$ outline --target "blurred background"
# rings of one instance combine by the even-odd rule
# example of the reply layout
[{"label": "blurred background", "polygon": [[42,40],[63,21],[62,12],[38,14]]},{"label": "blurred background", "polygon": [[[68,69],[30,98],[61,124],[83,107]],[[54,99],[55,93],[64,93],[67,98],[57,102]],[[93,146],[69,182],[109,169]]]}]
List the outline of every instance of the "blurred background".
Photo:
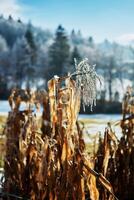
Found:
[{"label": "blurred background", "polygon": [[[84,58],[88,58],[89,63],[92,65],[96,64],[96,70],[100,77],[102,82],[102,87],[98,86],[97,99],[97,105],[94,109],[93,113],[121,113],[121,102],[127,86],[134,86],[134,24],[133,26],[134,16],[133,12],[134,8],[134,0],[114,0],[110,1],[106,0],[51,0],[0,0],[0,100],[7,100],[8,97],[12,89],[16,87],[20,88],[47,89],[47,81],[55,75],[62,76],[71,73],[75,70],[74,63],[74,58],[80,61]],[[90,109],[86,109],[86,113],[90,113]],[[81,108],[81,114],[83,111]]]}]

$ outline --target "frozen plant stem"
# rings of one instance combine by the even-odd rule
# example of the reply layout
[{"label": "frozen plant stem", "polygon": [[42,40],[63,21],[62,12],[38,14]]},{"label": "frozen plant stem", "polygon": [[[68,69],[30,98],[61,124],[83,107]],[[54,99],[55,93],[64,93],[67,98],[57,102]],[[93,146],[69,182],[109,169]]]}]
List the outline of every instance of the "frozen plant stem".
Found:
[{"label": "frozen plant stem", "polygon": [[95,66],[92,66],[87,63],[88,59],[86,58],[83,60],[78,64],[76,59],[74,59],[75,63],[75,65],[76,71],[69,76],[72,77],[76,76],[76,87],[78,91],[78,93],[80,93],[83,106],[84,112],[85,110],[85,106],[90,106],[92,111],[93,104],[94,105],[96,105],[96,101],[97,91],[96,86],[97,78],[100,82],[100,79],[95,70]]}]

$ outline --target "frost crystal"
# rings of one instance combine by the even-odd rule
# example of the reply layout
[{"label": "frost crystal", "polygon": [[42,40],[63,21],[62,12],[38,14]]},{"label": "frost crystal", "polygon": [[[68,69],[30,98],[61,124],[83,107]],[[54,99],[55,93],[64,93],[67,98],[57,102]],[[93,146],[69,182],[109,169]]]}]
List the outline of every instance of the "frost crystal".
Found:
[{"label": "frost crystal", "polygon": [[96,80],[98,79],[100,80],[98,75],[97,75],[95,70],[95,66],[91,66],[87,63],[88,59],[86,58],[83,60],[78,64],[77,63],[76,59],[74,59],[75,63],[76,71],[70,76],[76,76],[76,86],[81,96],[84,112],[85,110],[85,106],[91,106],[91,111],[94,104],[95,106],[96,104],[96,94],[97,96],[96,87]]}]

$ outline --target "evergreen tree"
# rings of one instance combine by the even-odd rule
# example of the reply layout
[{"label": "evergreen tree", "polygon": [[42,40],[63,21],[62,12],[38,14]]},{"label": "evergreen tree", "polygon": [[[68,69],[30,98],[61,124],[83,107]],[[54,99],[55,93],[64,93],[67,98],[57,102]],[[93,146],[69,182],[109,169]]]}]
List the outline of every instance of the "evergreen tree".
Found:
[{"label": "evergreen tree", "polygon": [[71,32],[70,37],[72,44],[75,45],[79,42],[77,42],[77,38],[74,28]]},{"label": "evergreen tree", "polygon": [[92,48],[94,48],[94,41],[92,36],[90,36],[88,40],[89,46]]},{"label": "evergreen tree", "polygon": [[77,61],[80,62],[81,58],[81,56],[78,50],[77,46],[76,45],[73,49],[72,53],[71,51],[70,62],[70,66],[68,72],[73,73],[75,70],[75,66],[74,59],[75,57]]},{"label": "evergreen tree", "polygon": [[33,34],[32,30],[32,26],[29,22],[27,30],[25,34],[25,37],[31,49],[31,63],[33,66],[35,59],[36,61],[36,44],[35,43]]},{"label": "evergreen tree", "polygon": [[75,46],[72,52],[71,57],[71,65],[74,65],[74,59],[75,57],[78,61],[78,63],[81,59],[81,56],[78,50],[77,46]]},{"label": "evergreen tree", "polygon": [[9,15],[8,19],[9,21],[13,21],[13,19],[11,15]]},{"label": "evergreen tree", "polygon": [[16,21],[19,23],[22,23],[21,19],[20,18]]},{"label": "evergreen tree", "polygon": [[64,28],[60,25],[59,25],[56,31],[56,33],[54,41],[52,45],[51,45],[49,49],[50,65],[50,70],[49,70],[51,78],[54,74],[55,75],[61,76],[63,72],[68,65],[69,59],[69,48],[70,48],[68,43],[68,39],[65,32]]},{"label": "evergreen tree", "polygon": [[36,73],[36,68],[37,52],[36,44],[35,43],[33,34],[32,30],[32,26],[29,22],[27,30],[25,34],[25,37],[29,47],[29,55],[30,61],[28,66],[27,67],[27,73],[26,71],[27,77],[27,88],[29,88],[34,79],[35,73],[36,75],[35,71]]},{"label": "evergreen tree", "polygon": [[83,38],[81,31],[82,30],[78,30],[77,35],[77,44],[83,44],[84,41]]},{"label": "evergreen tree", "polygon": [[78,30],[77,34],[74,29],[71,31],[71,33],[70,38],[73,45],[78,45],[83,43],[83,38],[80,30]]},{"label": "evergreen tree", "polygon": [[17,87],[21,88],[23,83],[27,78],[28,74],[27,73],[30,63],[31,63],[29,53],[30,55],[30,49],[28,44],[26,38],[22,37],[23,38],[17,39],[17,40],[13,47],[12,52],[12,61],[13,71],[12,69],[14,80],[15,82]]}]

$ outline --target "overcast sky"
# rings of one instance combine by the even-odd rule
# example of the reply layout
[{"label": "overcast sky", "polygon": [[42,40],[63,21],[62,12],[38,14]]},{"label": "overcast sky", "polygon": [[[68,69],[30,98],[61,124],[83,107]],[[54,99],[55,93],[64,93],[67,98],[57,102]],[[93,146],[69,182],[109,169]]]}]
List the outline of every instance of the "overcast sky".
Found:
[{"label": "overcast sky", "polygon": [[4,15],[5,17],[10,14],[15,18],[20,18],[27,23],[30,19],[34,25],[40,26],[43,28],[48,28],[54,31],[60,23],[65,27],[68,32],[74,28],[76,30],[81,30],[84,36],[94,36],[95,41],[99,42],[105,39],[113,40],[125,43],[129,42],[130,40],[134,40],[134,0],[0,0],[0,13]]}]

